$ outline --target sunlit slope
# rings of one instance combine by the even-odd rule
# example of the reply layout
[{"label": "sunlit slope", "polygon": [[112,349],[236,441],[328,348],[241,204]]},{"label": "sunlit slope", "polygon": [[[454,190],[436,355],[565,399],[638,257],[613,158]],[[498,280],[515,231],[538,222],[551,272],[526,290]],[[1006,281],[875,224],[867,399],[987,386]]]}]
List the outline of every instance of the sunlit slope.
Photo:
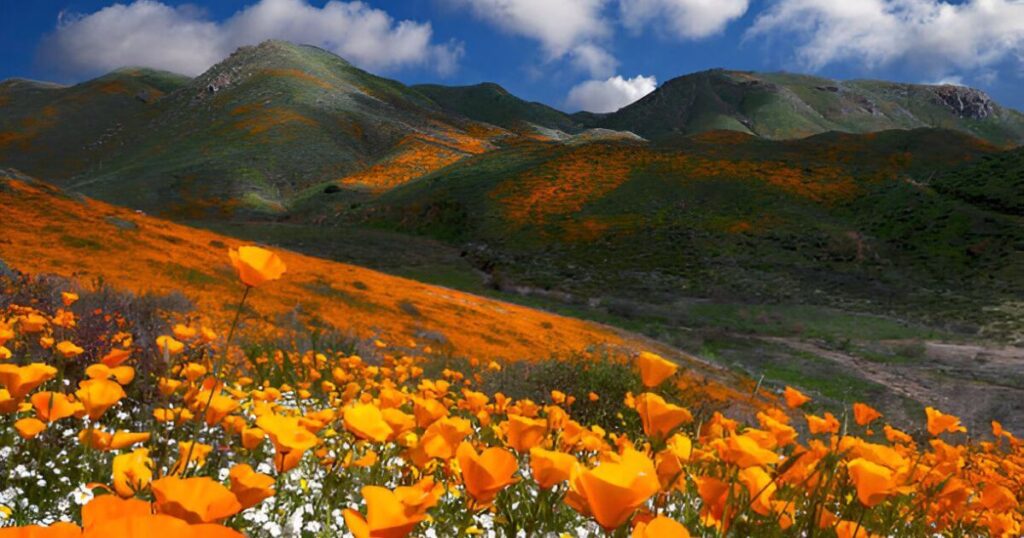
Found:
[{"label": "sunlit slope", "polygon": [[[336,185],[359,191],[386,188],[493,147],[491,140],[506,133],[501,129],[449,114],[428,98],[398,82],[373,75],[320,48],[272,40],[253,47],[244,47],[194,79],[177,78],[162,86],[163,94],[149,88],[152,77],[120,72],[69,88],[38,89],[33,93],[0,89],[0,133],[0,162],[104,200],[172,217],[199,218],[284,213],[290,201],[355,173],[360,177]],[[74,113],[63,114],[64,104],[80,103]],[[44,121],[49,138],[41,137],[39,121]]]},{"label": "sunlit slope", "polygon": [[[449,347],[457,355],[484,358],[530,359],[605,349],[618,354],[653,348],[692,366],[695,379],[724,375],[665,347],[607,327],[412,281],[353,266],[281,251],[289,269],[289,277],[254,296],[251,305],[271,324],[281,314],[296,313],[302,318],[315,319],[363,338],[378,338],[394,346],[430,346],[438,351]],[[32,180],[7,178],[5,173],[0,182],[0,202],[6,210],[1,224],[0,259],[15,268],[34,273],[55,273],[79,278],[86,284],[97,277],[114,286],[137,292],[182,292],[204,310],[226,315],[241,291],[227,259],[227,248],[241,244],[237,240],[145,216],[129,210],[72,195]],[[727,394],[730,390],[712,382],[711,389]],[[743,383],[727,375],[731,383]]]},{"label": "sunlit slope", "polygon": [[[480,265],[509,284],[566,291],[583,296],[622,297],[650,302],[671,302],[679,297],[723,296],[745,301],[778,300],[885,303],[884,309],[911,301],[933,302],[948,290],[991,297],[1024,288],[1019,245],[1024,234],[1018,221],[926,187],[923,182],[934,174],[992,152],[995,148],[970,137],[949,131],[921,130],[859,135],[827,134],[807,139],[778,142],[722,131],[691,138],[667,139],[660,144],[600,143],[575,146],[537,143],[495,152],[459,163],[439,173],[391,191],[365,209],[332,211],[470,246]],[[939,308],[960,308],[944,299]]]},{"label": "sunlit slope", "polygon": [[1024,142],[1024,114],[1001,106],[980,90],[954,85],[924,85],[868,80],[843,81],[788,73],[760,73],[717,69],[683,76],[668,81],[646,97],[612,114],[596,117],[592,123],[596,126],[633,131],[647,138],[676,134],[689,134],[721,129],[740,131],[771,139],[799,138],[830,131],[864,133],[895,129],[938,128],[960,131],[999,145],[1018,145]]},{"label": "sunlit slope", "polygon": [[64,179],[80,174],[98,171],[99,163],[123,150],[123,134],[140,129],[163,111],[158,104],[167,94],[185,86],[190,79],[176,74],[148,69],[122,69],[99,78],[72,86],[68,86],[14,79],[0,83],[0,163],[49,177]]}]

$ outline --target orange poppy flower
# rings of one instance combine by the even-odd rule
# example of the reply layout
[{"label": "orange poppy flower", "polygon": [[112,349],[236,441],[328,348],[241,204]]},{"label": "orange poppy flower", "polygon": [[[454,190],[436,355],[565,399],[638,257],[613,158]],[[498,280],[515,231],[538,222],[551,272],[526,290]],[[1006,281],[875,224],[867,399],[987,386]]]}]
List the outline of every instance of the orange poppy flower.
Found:
[{"label": "orange poppy flower", "polygon": [[385,419],[383,414],[377,406],[371,403],[366,403],[346,407],[343,414],[343,420],[345,428],[360,438],[377,442],[384,442],[395,433]]},{"label": "orange poppy flower", "polygon": [[84,373],[91,379],[112,379],[123,385],[127,385],[134,379],[135,373],[134,369],[130,366],[122,366],[110,367],[102,363],[98,363],[89,366]]},{"label": "orange poppy flower", "polygon": [[190,441],[182,441],[178,443],[178,459],[169,474],[179,474],[183,473],[190,468],[194,470],[205,466],[207,456],[212,452],[213,448],[211,445]]},{"label": "orange poppy flower", "polygon": [[184,344],[170,336],[166,335],[161,335],[156,338],[156,345],[159,350],[171,356],[176,355],[184,351]]},{"label": "orange poppy flower", "polygon": [[608,459],[593,469],[578,469],[570,479],[570,489],[565,499],[568,504],[581,513],[592,515],[599,524],[606,529],[614,529],[626,522],[639,507],[649,499],[661,488],[653,462],[645,455],[631,448],[627,448],[623,455],[609,454]]},{"label": "orange poppy flower", "polygon": [[560,483],[569,479],[573,471],[579,464],[575,456],[562,452],[548,450],[538,447],[532,447],[530,451],[530,467],[532,477],[542,489],[548,489]]},{"label": "orange poppy flower", "polygon": [[28,440],[33,439],[46,429],[46,424],[40,420],[33,418],[24,418],[14,422],[14,427],[21,438]]},{"label": "orange poppy flower", "polygon": [[635,409],[640,416],[644,431],[650,438],[657,440],[665,439],[673,430],[682,424],[692,422],[693,418],[688,409],[668,403],[659,395],[647,392],[635,398]]},{"label": "orange poppy flower", "polygon": [[243,447],[248,450],[253,450],[263,441],[266,436],[265,432],[259,428],[246,427],[242,429],[241,435]]},{"label": "orange poppy flower", "polygon": [[123,497],[130,497],[147,486],[151,481],[153,473],[153,461],[148,457],[149,449],[141,448],[128,453],[115,456],[113,460],[113,486],[116,493]]},{"label": "orange poppy flower", "polygon": [[68,359],[76,357],[84,352],[84,349],[69,341],[62,341],[56,345],[56,349],[64,358]]},{"label": "orange poppy flower", "polygon": [[100,362],[109,368],[114,368],[119,366],[130,358],[130,351],[125,349],[115,348],[100,359]]},{"label": "orange poppy flower", "polygon": [[265,432],[275,446],[276,453],[275,460],[275,466],[281,472],[289,470],[299,463],[304,452],[319,443],[318,437],[302,426],[298,418],[288,417],[275,414],[266,414],[257,419],[257,426]]},{"label": "orange poppy flower", "polygon": [[110,450],[118,450],[129,447],[136,444],[147,442],[151,436],[150,432],[131,432],[120,430],[111,435],[108,445]]},{"label": "orange poppy flower", "polygon": [[983,506],[991,511],[999,513],[1006,512],[1017,509],[1019,506],[1018,500],[1011,490],[1001,485],[994,483],[988,483],[982,491],[980,501]]},{"label": "orange poppy flower", "polygon": [[646,351],[640,353],[637,362],[643,384],[649,388],[655,387],[676,373],[679,367],[676,363],[667,360],[659,355]]},{"label": "orange poppy flower", "polygon": [[716,446],[722,460],[736,465],[742,468],[778,463],[780,455],[763,447],[751,436],[744,434],[742,435],[733,435],[722,441],[716,441]]},{"label": "orange poppy flower", "polygon": [[210,398],[208,392],[201,394],[199,400],[203,402],[209,402],[205,416],[205,421],[207,425],[212,426],[221,422],[222,420],[241,406],[239,402],[233,398],[222,394],[218,394]]},{"label": "orange poppy flower", "polygon": [[57,372],[56,368],[42,363],[32,363],[25,366],[19,366],[12,364],[0,364],[0,385],[4,386],[9,392],[11,399],[20,402],[29,393],[43,383],[53,378]]},{"label": "orange poppy flower", "polygon": [[97,525],[118,518],[140,516],[147,516],[151,514],[151,503],[137,499],[125,499],[112,495],[101,495],[95,497],[82,507],[81,513],[83,526],[83,530],[88,531]]},{"label": "orange poppy flower", "polygon": [[847,463],[847,467],[851,480],[856,487],[858,498],[862,504],[870,508],[880,503],[893,493],[895,486],[893,479],[893,472],[887,468],[862,458],[857,458]]},{"label": "orange poppy flower", "polygon": [[451,417],[438,420],[429,426],[420,440],[416,448],[429,458],[438,458],[444,460],[449,460],[454,456],[460,444],[472,431],[472,425],[469,420],[459,417]]},{"label": "orange poppy flower", "polygon": [[0,538],[83,538],[82,529],[73,523],[63,522],[59,522],[47,527],[39,526],[32,526],[5,528],[0,528]]},{"label": "orange poppy flower", "polygon": [[247,509],[258,504],[265,499],[275,494],[274,485],[276,480],[272,477],[255,471],[247,464],[237,464],[231,468],[229,475],[231,492],[235,494],[243,509]]},{"label": "orange poppy flower", "polygon": [[519,452],[525,452],[540,444],[546,434],[548,425],[547,421],[543,419],[535,419],[515,414],[508,414],[508,420],[502,423],[501,426],[504,432],[508,446]]},{"label": "orange poppy flower", "polygon": [[514,455],[507,450],[496,447],[487,448],[482,453],[478,453],[471,444],[464,442],[458,446],[456,455],[467,492],[478,504],[485,505],[491,503],[499,491],[519,480],[513,476],[518,469],[518,463]]},{"label": "orange poppy flower", "polygon": [[927,418],[927,429],[932,436],[937,436],[943,433],[966,432],[966,428],[961,426],[959,418],[953,415],[945,414],[931,407],[926,407],[925,411]]},{"label": "orange poppy flower", "polygon": [[838,420],[830,413],[826,411],[824,418],[813,415],[805,415],[809,431],[813,434],[834,433],[838,433],[840,426],[841,426]]},{"label": "orange poppy flower", "polygon": [[430,506],[409,504],[410,499],[416,500],[421,497],[397,490],[415,490],[411,487],[399,488],[394,492],[380,486],[367,486],[362,488],[361,492],[367,504],[367,515],[364,519],[362,514],[354,510],[346,509],[343,514],[347,526],[356,538],[400,538],[406,536],[422,521],[426,518],[426,510]]},{"label": "orange poppy flower", "polygon": [[784,390],[783,394],[787,407],[791,408],[797,408],[812,400],[807,396],[798,390],[787,385]]},{"label": "orange poppy flower", "polygon": [[83,405],[69,397],[66,394],[57,392],[44,391],[33,394],[30,400],[35,410],[37,416],[40,420],[51,423],[64,418],[72,416],[83,409]]},{"label": "orange poppy flower", "polygon": [[91,420],[97,420],[112,406],[118,402],[127,395],[119,383],[103,379],[89,379],[79,383],[79,390],[74,393],[84,407]]},{"label": "orange poppy flower", "polygon": [[198,477],[183,479],[173,476],[167,476],[154,481],[150,484],[155,500],[154,505],[157,512],[179,518],[191,524],[217,522],[233,515],[243,509],[236,495],[222,485],[207,477]]},{"label": "orange poppy flower", "polygon": [[658,516],[647,522],[639,522],[634,528],[630,538],[691,538],[688,530],[680,523],[664,516]]},{"label": "orange poppy flower", "polygon": [[873,408],[863,403],[854,403],[853,406],[854,417],[857,424],[861,426],[866,426],[883,415]]},{"label": "orange poppy flower", "polygon": [[236,270],[241,281],[248,286],[257,287],[269,281],[278,280],[286,270],[286,266],[282,259],[274,252],[260,247],[252,246],[243,246],[238,249],[229,249],[229,256],[232,264]]},{"label": "orange poppy flower", "polygon": [[136,515],[109,519],[99,523],[83,534],[81,538],[106,538],[110,537],[127,538],[246,538],[242,534],[232,529],[216,524],[195,524],[191,525],[180,519],[168,515],[156,514],[149,515]]}]

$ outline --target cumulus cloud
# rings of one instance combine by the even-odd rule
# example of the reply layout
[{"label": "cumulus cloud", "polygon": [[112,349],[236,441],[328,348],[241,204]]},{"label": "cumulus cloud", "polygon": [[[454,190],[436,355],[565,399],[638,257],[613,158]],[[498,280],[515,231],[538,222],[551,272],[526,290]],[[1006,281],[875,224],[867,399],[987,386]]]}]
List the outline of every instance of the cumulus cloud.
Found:
[{"label": "cumulus cloud", "polygon": [[362,67],[374,70],[391,70],[411,66],[427,66],[444,75],[456,69],[462,50],[459,43],[435,44],[431,24],[405,20],[396,22],[388,13],[359,2],[330,1],[321,8],[311,5],[305,0],[260,0],[221,22],[210,21],[202,11],[189,7],[172,7],[156,0],[137,0],[129,4],[115,4],[90,14],[62,15],[55,31],[44,40],[40,54],[46,62],[70,75],[92,75],[127,65],[147,66],[193,75],[199,74],[240,46],[255,44],[267,39],[280,39],[316,45],[334,52]]},{"label": "cumulus cloud", "polygon": [[626,27],[635,33],[643,31],[646,27],[651,26],[682,39],[702,39],[722,32],[730,22],[743,16],[748,10],[750,0],[620,0],[619,8],[622,22]]},{"label": "cumulus cloud", "polygon": [[600,47],[592,44],[583,44],[574,48],[570,54],[573,65],[578,69],[586,72],[593,77],[607,77],[614,73],[619,63],[616,58]]},{"label": "cumulus cloud", "polygon": [[569,92],[566,102],[568,108],[600,113],[613,112],[636,101],[655,90],[658,85],[655,76],[645,77],[639,75],[630,79],[626,79],[621,76],[616,76],[603,80],[589,80],[574,86]]},{"label": "cumulus cloud", "polygon": [[758,17],[747,33],[748,37],[781,37],[797,39],[796,60],[806,68],[815,69],[839,62],[855,62],[871,68],[906,61],[926,73],[939,76],[952,70],[978,70],[1005,61],[1019,61],[1024,51],[1024,3],[1014,0],[969,0],[956,4],[941,0],[779,0]]},{"label": "cumulus cloud", "polygon": [[476,17],[510,34],[527,38],[538,42],[543,52],[545,63],[568,58],[570,65],[592,77],[606,77],[614,72],[619,62],[600,44],[612,35],[612,23],[603,15],[609,0],[444,0],[450,5],[466,8]]},{"label": "cumulus cloud", "polygon": [[526,37],[540,42],[548,55],[553,58],[561,57],[570,52],[574,47],[609,35],[610,27],[602,14],[607,0],[447,0],[452,5],[468,7],[475,16],[492,24],[511,34]]}]

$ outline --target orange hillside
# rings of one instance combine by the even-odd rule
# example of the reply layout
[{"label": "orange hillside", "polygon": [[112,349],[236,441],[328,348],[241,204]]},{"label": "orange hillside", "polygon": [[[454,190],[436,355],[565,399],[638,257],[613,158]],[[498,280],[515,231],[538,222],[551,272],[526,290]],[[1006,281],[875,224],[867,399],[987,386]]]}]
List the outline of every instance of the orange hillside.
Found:
[{"label": "orange hillside", "polygon": [[[690,364],[694,381],[726,375],[682,354],[642,338],[598,324],[578,320],[392,276],[351,265],[280,251],[288,267],[287,277],[252,296],[251,305],[265,321],[298,309],[345,331],[399,345],[418,340],[418,345],[432,345],[423,335],[441,335],[459,355],[482,358],[533,359],[603,347],[617,353],[633,353],[648,348]],[[100,275],[108,283],[129,291],[167,293],[178,289],[195,302],[201,311],[226,316],[241,290],[227,256],[228,248],[242,245],[242,241],[151,217],[123,208],[68,194],[44,183],[0,177],[0,204],[5,210],[0,226],[0,258],[13,267],[31,273],[54,273],[77,278],[85,285]]]}]

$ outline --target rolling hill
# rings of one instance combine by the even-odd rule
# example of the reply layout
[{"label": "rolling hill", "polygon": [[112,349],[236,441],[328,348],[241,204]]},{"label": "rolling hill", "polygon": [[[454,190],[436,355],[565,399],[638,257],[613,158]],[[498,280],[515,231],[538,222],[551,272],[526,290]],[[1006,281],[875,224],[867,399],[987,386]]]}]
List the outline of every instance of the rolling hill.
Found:
[{"label": "rolling hill", "polygon": [[[18,82],[6,83],[0,93],[0,161],[106,200],[170,216],[201,217],[282,213],[287,202],[326,182],[347,177],[344,185],[354,191],[387,188],[465,157],[492,149],[492,140],[507,133],[498,128],[449,115],[430,99],[396,82],[372,75],[321,49],[270,40],[255,47],[244,47],[194,80],[165,76],[171,82],[150,89],[155,73],[136,77],[137,70],[127,70],[68,88]],[[101,97],[102,102],[80,104],[78,113],[41,125],[26,120],[61,113],[63,104]],[[98,141],[88,145],[77,139]],[[78,137],[66,142],[60,136]]]},{"label": "rolling hill", "polygon": [[864,133],[896,129],[939,128],[960,131],[1002,146],[1019,145],[1024,139],[1024,114],[1002,107],[982,91],[959,86],[917,85],[868,80],[840,81],[798,74],[711,70],[672,79],[644,98],[616,112],[596,118],[592,126],[632,131],[649,139],[674,134],[691,134],[720,129],[733,130],[771,139],[801,138],[830,131]]},{"label": "rolling hill", "polygon": [[[271,331],[291,316],[308,326],[328,328],[370,342],[379,339],[398,350],[417,351],[428,346],[439,352],[490,360],[526,360],[591,353],[631,353],[643,349],[652,349],[692,367],[691,378],[694,383],[710,383],[711,392],[731,393],[728,387],[746,387],[748,381],[654,341],[606,326],[399,278],[351,265],[281,251],[288,268],[288,279],[255,294],[249,304],[266,326],[257,329]],[[35,274],[56,274],[77,279],[86,287],[100,282],[134,293],[182,294],[203,311],[228,320],[240,289],[227,257],[227,249],[242,244],[239,240],[169,222],[80,196],[10,171],[0,170],[0,202],[6,210],[0,242],[0,265]]]}]

